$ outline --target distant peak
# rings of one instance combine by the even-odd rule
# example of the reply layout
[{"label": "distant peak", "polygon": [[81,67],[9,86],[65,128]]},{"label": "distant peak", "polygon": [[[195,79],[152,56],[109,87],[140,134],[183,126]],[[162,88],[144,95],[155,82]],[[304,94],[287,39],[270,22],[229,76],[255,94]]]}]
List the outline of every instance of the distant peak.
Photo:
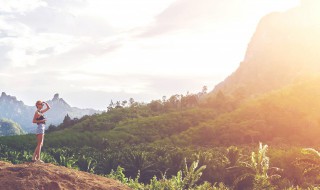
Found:
[{"label": "distant peak", "polygon": [[53,100],[59,100],[60,98],[58,93],[56,93],[53,98]]},{"label": "distant peak", "polygon": [[17,101],[17,98],[14,96],[7,95],[5,92],[2,92],[0,98],[6,100],[10,100]]},{"label": "distant peak", "polygon": [[2,92],[1,97],[6,97],[8,95],[4,92]]},{"label": "distant peak", "polygon": [[59,93],[56,93],[53,98],[52,100],[53,102],[57,102],[62,103],[68,106],[71,106],[61,98],[60,99]]}]

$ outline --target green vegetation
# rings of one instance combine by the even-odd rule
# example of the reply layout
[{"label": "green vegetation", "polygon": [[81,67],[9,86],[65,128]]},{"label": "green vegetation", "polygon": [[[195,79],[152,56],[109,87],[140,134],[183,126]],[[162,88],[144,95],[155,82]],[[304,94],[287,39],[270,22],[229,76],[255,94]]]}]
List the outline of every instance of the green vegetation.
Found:
[{"label": "green vegetation", "polygon": [[[60,165],[115,178],[135,189],[305,189],[310,188],[316,189],[319,185],[319,154],[311,149],[302,149],[306,147],[315,146],[319,143],[320,129],[320,117],[317,112],[320,108],[320,89],[316,88],[319,83],[320,78],[295,84],[255,98],[245,98],[239,93],[228,96],[221,91],[213,95],[207,95],[205,91],[197,94],[181,95],[175,95],[169,98],[164,97],[160,100],[154,100],[148,104],[138,103],[133,100],[110,103],[107,112],[77,119],[72,119],[67,115],[60,126],[50,126],[45,135],[43,151],[43,160]],[[19,136],[0,137],[0,158],[14,163],[18,163],[30,160],[30,156],[36,145],[35,135],[28,134]],[[260,141],[270,145],[262,145],[256,150],[256,146]]]},{"label": "green vegetation", "polygon": [[[303,153],[306,151],[297,148],[290,153],[281,148],[274,148],[267,152],[267,145],[260,145],[256,151],[254,147],[243,147],[215,148],[203,148],[195,150],[194,148],[183,148],[166,146],[162,147],[151,146],[129,147],[119,151],[113,150],[98,151],[89,147],[84,147],[80,149],[62,148],[46,148],[42,154],[42,159],[47,162],[92,173],[109,177],[116,179],[134,189],[182,189],[211,189],[215,190],[238,189],[285,189],[314,188],[316,178],[320,174],[316,169],[312,175],[304,175],[305,171],[310,169],[302,164],[307,162]],[[31,161],[32,150],[14,150],[4,145],[0,145],[0,160],[9,161],[15,164]],[[287,169],[279,169],[278,166],[282,166]],[[295,156],[291,162],[293,152]],[[278,161],[273,164],[272,160]],[[308,163],[312,163],[310,159]]]},{"label": "green vegetation", "polygon": [[4,136],[19,135],[24,134],[24,132],[19,124],[13,121],[8,119],[3,118],[1,119],[0,120],[0,136]]}]

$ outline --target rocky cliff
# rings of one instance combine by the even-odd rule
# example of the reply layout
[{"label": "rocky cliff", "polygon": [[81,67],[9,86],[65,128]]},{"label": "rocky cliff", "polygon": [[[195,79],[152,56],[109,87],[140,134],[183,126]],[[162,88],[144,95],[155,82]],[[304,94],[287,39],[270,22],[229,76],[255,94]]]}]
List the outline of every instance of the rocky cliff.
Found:
[{"label": "rocky cliff", "polygon": [[320,1],[316,0],[302,0],[300,6],[281,13],[272,13],[262,18],[248,46],[246,54],[244,59],[237,70],[223,82],[216,86],[214,92],[220,91],[231,94],[241,89],[242,93],[248,96],[257,94],[280,88],[285,85],[301,80],[320,75],[320,55],[319,51],[320,47]]}]

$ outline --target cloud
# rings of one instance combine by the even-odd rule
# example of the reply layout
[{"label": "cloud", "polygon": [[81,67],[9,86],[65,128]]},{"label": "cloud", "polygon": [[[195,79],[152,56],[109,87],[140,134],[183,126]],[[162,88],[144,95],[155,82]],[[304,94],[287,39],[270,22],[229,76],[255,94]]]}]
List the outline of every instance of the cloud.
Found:
[{"label": "cloud", "polygon": [[49,47],[45,48],[41,50],[38,51],[38,54],[53,54],[54,52],[54,47]]},{"label": "cloud", "polygon": [[23,23],[36,33],[60,33],[65,35],[82,36],[89,36],[96,37],[109,36],[113,34],[113,30],[111,26],[107,22],[101,18],[92,17],[88,16],[80,15],[74,15],[66,10],[49,7],[40,7],[23,15],[16,15],[15,19],[16,18],[19,22]]},{"label": "cloud", "polygon": [[11,0],[9,1],[2,1],[1,4],[0,8],[0,12],[5,13],[16,13],[23,14],[39,7],[45,6],[47,5],[45,1],[41,0]]},{"label": "cloud", "polygon": [[84,59],[88,56],[98,56],[115,50],[121,46],[119,42],[106,42],[109,37],[113,37],[114,33],[113,29],[104,19],[90,16],[91,15],[73,15],[71,8],[74,9],[87,5],[86,1],[76,0],[56,1],[46,0],[48,1],[32,0],[24,1],[14,0],[12,1],[6,1],[0,8],[0,61],[2,61],[0,68],[4,68],[4,64],[14,67],[27,67],[40,64],[42,60],[52,60],[57,59],[60,61],[64,58],[79,57],[79,59]]},{"label": "cloud", "polygon": [[[250,0],[230,0],[226,1],[216,0],[178,0],[154,18],[156,20],[146,27],[139,29],[141,33],[136,36],[141,37],[153,37],[176,31],[185,30],[193,30],[196,28],[215,26],[217,30],[226,27],[227,25],[237,23],[243,25],[255,23],[265,14],[265,9],[270,9],[270,11],[275,11],[275,9],[282,10],[288,8],[289,1],[295,5],[297,0],[279,0],[276,2],[278,6],[275,8],[275,1],[265,0],[258,1]],[[253,15],[260,15],[259,17],[252,18]],[[206,28],[202,30],[208,30]],[[317,0],[310,0],[315,1]]]},{"label": "cloud", "polygon": [[[249,8],[250,2],[261,3],[253,0],[232,0],[228,1],[208,0],[163,0],[159,1],[141,0],[118,0],[114,1],[96,0],[14,0],[0,8],[0,87],[5,91],[33,104],[35,97],[42,99],[51,99],[54,93],[58,92],[72,105],[83,107],[105,108],[111,99],[116,100],[122,100],[131,97],[141,101],[146,101],[174,94],[200,91],[203,85],[213,88],[214,84],[220,81],[237,66],[241,59],[251,33],[251,28],[244,26],[247,21],[251,11],[260,12]],[[231,28],[229,22],[234,22]],[[260,0],[264,2],[271,0]]]},{"label": "cloud", "polygon": [[143,37],[150,37],[163,34],[165,33],[183,29],[194,25],[198,25],[203,23],[205,17],[205,21],[211,20],[213,19],[217,20],[222,15],[218,15],[221,13],[220,8],[226,4],[225,2],[214,0],[204,0],[200,1],[194,0],[178,0],[172,4],[160,14],[156,16],[155,20],[152,24],[145,28],[143,32],[138,36]]},{"label": "cloud", "polygon": [[2,45],[0,43],[0,69],[5,67],[9,65],[10,61],[8,57],[7,58],[7,54],[10,50],[11,51],[12,48],[8,46]]}]

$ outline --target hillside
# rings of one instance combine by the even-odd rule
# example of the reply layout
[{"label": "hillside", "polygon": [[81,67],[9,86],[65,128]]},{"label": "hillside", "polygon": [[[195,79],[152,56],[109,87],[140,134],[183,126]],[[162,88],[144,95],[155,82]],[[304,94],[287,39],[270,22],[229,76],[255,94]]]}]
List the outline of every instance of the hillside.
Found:
[{"label": "hillside", "polygon": [[24,132],[19,124],[7,119],[0,119],[0,136],[4,136],[19,135],[26,133]]},{"label": "hillside", "polygon": [[[187,146],[191,145],[204,146],[226,146],[238,144],[255,144],[261,141],[270,144],[305,145],[315,145],[320,142],[317,137],[320,135],[320,117],[318,113],[320,109],[320,90],[318,86],[320,83],[320,78],[317,78],[299,82],[265,94],[257,98],[248,100],[232,110],[228,111],[221,111],[214,108],[208,108],[198,107],[161,113],[152,112],[147,104],[138,108],[132,107],[115,109],[108,112],[86,117],[68,125],[60,127],[60,129],[46,134],[45,143],[44,147],[61,147],[65,146],[69,147],[78,148],[85,146],[93,147],[99,149],[114,149],[126,147],[128,145],[145,145],[154,143]],[[16,137],[1,138],[0,142],[11,147],[16,147],[20,149],[24,147],[33,147],[33,136],[20,136]]]},{"label": "hillside", "polygon": [[320,90],[318,87],[320,83],[320,78],[297,83],[263,95],[258,98],[248,101],[237,109],[229,113],[223,114],[216,118],[207,121],[167,140],[169,142],[182,145],[215,146],[220,146],[258,143],[259,141],[271,144],[303,145],[306,146],[312,145],[314,146],[319,144],[320,128],[320,117],[319,113],[320,107]]},{"label": "hillside", "polygon": [[301,6],[289,10],[285,12],[272,13],[262,18],[248,46],[245,56],[238,69],[222,82],[215,87],[213,94],[221,91],[226,94],[231,94],[241,93],[243,96],[248,97],[274,90],[295,82],[313,76],[318,76],[320,73],[320,66],[319,62],[320,58],[318,51],[320,47],[320,13],[320,8],[318,0],[303,0]]},{"label": "hillside", "polygon": [[64,167],[58,166],[51,164],[46,164],[28,163],[13,165],[6,162],[0,162],[0,189],[13,190],[17,189],[21,190],[40,189],[52,190],[69,189],[84,190],[82,189],[107,190],[128,190],[131,189],[127,187],[114,180],[104,177],[70,169]]},{"label": "hillside", "polygon": [[[69,146],[79,147],[86,145],[96,147],[103,147],[103,146],[112,148],[115,146],[130,144],[146,144],[180,133],[209,119],[213,118],[218,114],[213,111],[206,109],[202,110],[198,109],[192,109],[184,111],[168,113],[156,116],[143,117],[139,118],[124,118],[120,121],[111,123],[107,113],[94,117],[89,117],[83,121],[66,129],[48,134],[47,142],[49,146],[55,147],[68,145]],[[103,123],[107,123],[107,125],[103,125]]]}]

